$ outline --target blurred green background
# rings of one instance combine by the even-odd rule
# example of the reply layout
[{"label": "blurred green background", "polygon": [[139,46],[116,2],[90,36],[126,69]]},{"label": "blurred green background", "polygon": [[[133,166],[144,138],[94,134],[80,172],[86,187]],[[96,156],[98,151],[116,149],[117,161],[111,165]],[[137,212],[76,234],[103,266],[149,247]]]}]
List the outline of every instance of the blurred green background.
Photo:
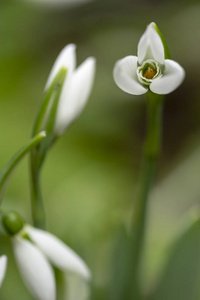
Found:
[{"label": "blurred green background", "polygon": [[[146,122],[144,96],[136,97],[122,92],[115,84],[112,77],[112,71],[116,60],[128,55],[136,55],[138,42],[147,24],[152,21],[156,22],[166,39],[173,59],[181,64],[186,69],[186,79],[180,88],[165,98],[165,104],[163,128],[163,148],[159,163],[155,188],[153,189],[150,202],[143,276],[142,280],[147,291],[152,289],[158,278],[164,264],[169,242],[173,239],[193,206],[198,210],[200,194],[199,178],[200,162],[200,101],[199,97],[200,69],[200,5],[199,1],[113,0],[98,0],[80,5],[52,8],[45,6],[41,7],[27,1],[0,1],[0,135],[1,139],[0,160],[1,170],[11,157],[29,138],[32,127],[39,105],[43,98],[43,91],[47,77],[57,55],[67,43],[77,43],[77,60],[79,64],[89,56],[94,56],[97,60],[97,72],[93,90],[87,106],[80,117],[50,151],[42,175],[42,186],[46,209],[48,230],[63,240],[84,258],[92,271],[95,288],[95,299],[109,299],[110,269],[114,238],[118,228],[122,222],[128,222],[136,188]],[[28,165],[28,159],[25,159],[15,172],[9,184],[4,200],[3,209],[8,210],[13,209],[22,214],[27,222],[31,223]],[[0,299],[7,300],[19,299],[32,300],[19,275],[13,256],[10,242],[7,237],[0,236],[0,254],[7,254],[9,258],[7,275],[0,291]]]}]

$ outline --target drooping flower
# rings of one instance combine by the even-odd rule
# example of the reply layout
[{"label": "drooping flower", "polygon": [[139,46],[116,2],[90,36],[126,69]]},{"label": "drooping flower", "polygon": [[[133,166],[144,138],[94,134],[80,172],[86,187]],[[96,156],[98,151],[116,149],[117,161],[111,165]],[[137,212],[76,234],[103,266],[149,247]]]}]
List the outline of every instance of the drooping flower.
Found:
[{"label": "drooping flower", "polygon": [[82,280],[88,283],[90,276],[90,271],[85,263],[74,251],[53,235],[43,230],[37,229],[29,225],[25,224],[21,217],[16,212],[11,212],[4,215],[2,222],[4,229],[11,237],[15,258],[23,279],[28,288],[34,297],[38,300],[56,300],[56,286],[53,269],[51,264],[67,274],[75,274]]},{"label": "drooping flower", "polygon": [[7,265],[7,256],[3,255],[0,257],[0,288],[1,286],[5,276]]},{"label": "drooping flower", "polygon": [[163,95],[170,93],[176,89],[183,81],[185,76],[185,72],[183,68],[176,62],[170,59],[166,59],[165,48],[161,37],[157,28],[156,24],[152,22],[150,25],[148,25],[146,30],[140,39],[138,46],[138,56],[128,56],[116,62],[113,73],[114,79],[117,85],[124,91],[130,94],[137,95],[145,94],[149,89],[154,93]]},{"label": "drooping flower", "polygon": [[49,77],[46,84],[45,90],[47,90],[50,86],[57,74],[62,68],[66,69],[67,73],[62,89],[60,96],[58,105],[57,112],[54,129],[55,135],[59,135],[63,134],[69,125],[79,116],[83,109],[87,101],[91,91],[93,84],[95,72],[96,64],[95,58],[91,57],[87,58],[76,70],[76,56],[75,52],[76,46],[73,44],[69,44],[63,49],[57,58],[50,73]]},{"label": "drooping flower", "polygon": [[38,300],[56,300],[56,287],[54,273],[50,264],[50,263],[62,271],[74,274],[78,274],[82,279],[86,281],[90,279],[90,271],[85,263],[75,252],[56,237],[48,232],[25,225],[23,229],[16,235],[12,239],[14,254],[23,279],[30,291]]}]

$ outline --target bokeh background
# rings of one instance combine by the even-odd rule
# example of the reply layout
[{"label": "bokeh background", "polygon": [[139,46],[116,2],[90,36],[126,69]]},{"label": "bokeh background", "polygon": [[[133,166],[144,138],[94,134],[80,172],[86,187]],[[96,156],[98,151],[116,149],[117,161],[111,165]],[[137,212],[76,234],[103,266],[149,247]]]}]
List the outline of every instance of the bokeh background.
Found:
[{"label": "bokeh background", "polygon": [[[165,262],[169,243],[175,238],[191,211],[197,212],[200,199],[200,117],[200,99],[199,95],[200,77],[200,34],[200,1],[112,0],[94,0],[86,3],[73,1],[67,5],[48,5],[48,1],[40,5],[33,0],[16,1],[0,0],[0,137],[1,141],[0,156],[1,170],[11,157],[28,139],[39,105],[43,98],[43,91],[47,77],[57,55],[66,44],[74,42],[77,46],[77,60],[79,64],[90,55],[97,58],[97,71],[93,91],[84,112],[50,151],[42,173],[42,186],[46,209],[48,230],[63,240],[84,258],[92,271],[95,290],[93,299],[109,299],[109,288],[111,280],[112,253],[116,234],[120,224],[128,222],[136,189],[146,123],[145,98],[132,96],[122,92],[115,84],[112,77],[112,71],[116,60],[128,55],[136,55],[138,42],[147,24],[153,21],[157,23],[168,43],[172,59],[180,63],[186,70],[186,78],[181,87],[165,98],[165,104],[163,126],[163,148],[159,163],[155,186],[151,194],[142,280],[147,292],[152,289],[158,280]],[[31,224],[28,162],[26,158],[12,176],[5,195],[3,210],[17,210]],[[14,260],[10,240],[2,234],[0,238],[0,254],[7,254],[9,258],[7,274],[0,292],[0,300],[21,299],[29,300],[33,299],[22,282]]]}]

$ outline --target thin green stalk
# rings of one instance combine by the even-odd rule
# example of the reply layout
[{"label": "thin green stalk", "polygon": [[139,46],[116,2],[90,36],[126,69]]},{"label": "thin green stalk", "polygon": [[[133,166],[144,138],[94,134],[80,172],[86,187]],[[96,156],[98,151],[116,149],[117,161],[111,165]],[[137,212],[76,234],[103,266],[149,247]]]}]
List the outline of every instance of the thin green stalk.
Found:
[{"label": "thin green stalk", "polygon": [[143,245],[145,232],[146,219],[148,206],[148,199],[155,173],[157,160],[159,156],[161,147],[161,128],[162,110],[163,96],[158,95],[148,92],[147,95],[147,111],[148,115],[147,124],[147,133],[145,142],[144,153],[140,177],[139,187],[139,191],[134,208],[132,227],[132,269],[131,273],[132,287],[132,291],[130,299],[138,300],[142,298],[139,281],[141,257],[143,249]]},{"label": "thin green stalk", "polygon": [[5,188],[10,176],[15,168],[18,164],[24,157],[24,156],[28,153],[40,143],[41,139],[42,139],[46,136],[45,132],[40,132],[23,146],[13,157],[8,163],[3,170],[0,176],[0,200],[2,203],[2,200]]},{"label": "thin green stalk", "polygon": [[42,167],[48,150],[53,143],[56,139],[54,132],[55,125],[57,112],[60,96],[62,89],[67,73],[67,69],[62,67],[54,79],[51,85],[47,91],[43,102],[42,103],[33,128],[33,134],[42,128],[45,128],[46,133],[47,137],[44,143],[42,141],[39,146],[39,147],[31,152],[30,165],[31,202],[32,208],[32,215],[34,226],[45,229],[45,211],[42,196],[40,185],[40,179]]},{"label": "thin green stalk", "polygon": [[38,168],[38,170],[36,172],[31,169],[31,198],[32,216],[33,222],[35,227],[40,228],[44,228],[45,226],[45,211],[42,196],[40,186],[40,168]]},{"label": "thin green stalk", "polygon": [[45,208],[43,203],[43,199],[40,184],[41,186],[41,179],[40,181],[42,168],[45,160],[46,159],[47,151],[57,140],[57,138],[51,135],[47,136],[45,145],[40,145],[39,148],[36,154],[34,148],[31,154],[30,163],[30,174],[31,196],[32,218],[34,226],[38,228],[45,229]]}]

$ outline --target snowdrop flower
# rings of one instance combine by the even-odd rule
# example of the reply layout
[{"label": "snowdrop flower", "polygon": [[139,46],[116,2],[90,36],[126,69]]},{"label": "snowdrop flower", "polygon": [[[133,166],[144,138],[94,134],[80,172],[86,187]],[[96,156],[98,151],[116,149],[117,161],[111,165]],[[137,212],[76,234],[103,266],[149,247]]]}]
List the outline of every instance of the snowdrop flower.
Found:
[{"label": "snowdrop flower", "polygon": [[24,222],[18,214],[11,212],[4,216],[3,221],[3,225],[6,231],[11,237],[15,258],[23,279],[28,288],[34,297],[38,300],[56,300],[56,285],[53,270],[51,264],[65,273],[71,275],[75,274],[84,281],[88,282],[91,276],[90,271],[85,263],[74,251],[53,235],[43,230],[37,229],[29,225],[24,225]]},{"label": "snowdrop flower", "polygon": [[138,46],[138,56],[128,56],[118,61],[115,65],[113,74],[116,84],[124,91],[130,94],[137,95],[145,94],[149,89],[154,93],[163,95],[170,93],[176,89],[182,82],[185,76],[184,70],[178,63],[174,61],[169,59],[165,59],[165,49],[160,35],[156,24],[152,22],[150,25],[148,25],[146,30],[140,39]]},{"label": "snowdrop flower", "polygon": [[70,272],[79,274],[84,280],[90,280],[90,271],[84,262],[74,251],[53,235],[45,231],[33,228],[33,227],[26,225],[21,232],[12,238],[12,241],[15,258],[24,281],[32,294],[39,300],[56,300],[56,291],[54,274],[51,266],[49,262],[64,272]]},{"label": "snowdrop flower", "polygon": [[59,101],[54,131],[55,135],[59,135],[63,134],[69,125],[79,116],[83,109],[87,101],[91,91],[94,79],[95,71],[95,59],[92,57],[87,58],[76,70],[76,56],[75,52],[76,46],[73,44],[69,44],[63,49],[57,58],[51,71],[48,79],[46,84],[45,91],[49,88],[53,80],[62,67],[67,70],[67,74],[64,82]]},{"label": "snowdrop flower", "polygon": [[7,265],[7,256],[3,255],[0,257],[0,287],[1,287],[3,280],[4,279]]}]

